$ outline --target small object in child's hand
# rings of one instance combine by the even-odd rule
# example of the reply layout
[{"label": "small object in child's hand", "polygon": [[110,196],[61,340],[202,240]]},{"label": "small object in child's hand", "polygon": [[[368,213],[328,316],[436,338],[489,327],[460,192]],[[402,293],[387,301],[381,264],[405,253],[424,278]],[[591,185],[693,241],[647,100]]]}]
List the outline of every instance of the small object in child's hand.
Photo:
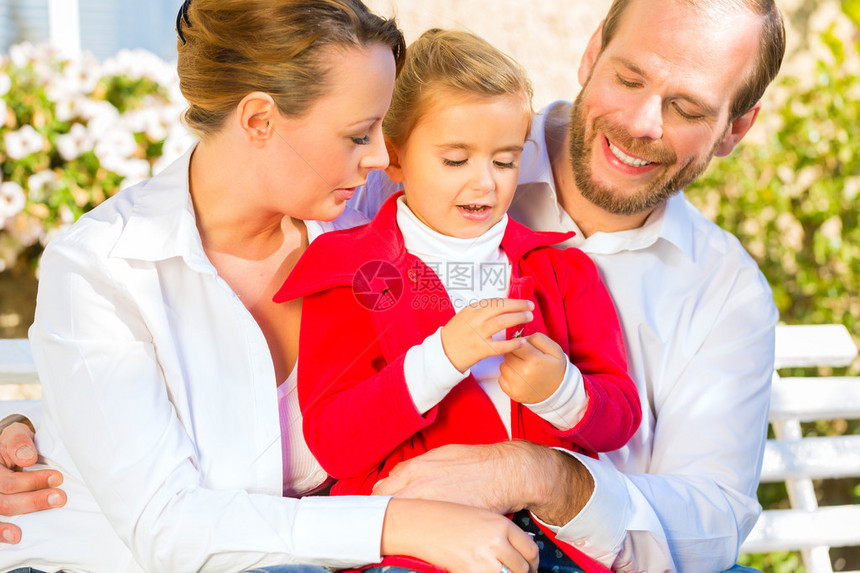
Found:
[{"label": "small object in child's hand", "polygon": [[517,330],[514,335],[514,338],[521,338],[524,330],[524,328],[520,328],[522,329]]}]

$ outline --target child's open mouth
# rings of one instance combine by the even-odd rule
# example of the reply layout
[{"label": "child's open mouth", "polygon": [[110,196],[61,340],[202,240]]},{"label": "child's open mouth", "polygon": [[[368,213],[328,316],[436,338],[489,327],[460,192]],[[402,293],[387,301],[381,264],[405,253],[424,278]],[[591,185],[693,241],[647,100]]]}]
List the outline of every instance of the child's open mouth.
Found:
[{"label": "child's open mouth", "polygon": [[489,217],[491,211],[491,207],[487,205],[467,204],[469,205],[458,205],[457,207],[463,216],[468,219],[478,221],[482,221]]}]

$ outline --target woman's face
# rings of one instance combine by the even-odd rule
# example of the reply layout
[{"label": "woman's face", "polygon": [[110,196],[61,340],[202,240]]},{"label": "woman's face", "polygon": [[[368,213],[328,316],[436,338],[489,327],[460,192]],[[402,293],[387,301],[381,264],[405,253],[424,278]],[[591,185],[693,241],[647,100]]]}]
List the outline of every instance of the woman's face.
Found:
[{"label": "woman's face", "polygon": [[381,130],[382,121],[390,104],[395,77],[395,63],[391,49],[378,43],[362,48],[330,49],[329,54],[330,67],[328,93],[316,102],[306,114],[297,119],[279,115],[273,123],[275,134],[273,141],[273,164],[267,174],[266,188],[274,205],[284,205],[279,211],[304,220],[332,220],[340,214],[357,186],[364,184],[370,170],[384,169],[389,164]]}]

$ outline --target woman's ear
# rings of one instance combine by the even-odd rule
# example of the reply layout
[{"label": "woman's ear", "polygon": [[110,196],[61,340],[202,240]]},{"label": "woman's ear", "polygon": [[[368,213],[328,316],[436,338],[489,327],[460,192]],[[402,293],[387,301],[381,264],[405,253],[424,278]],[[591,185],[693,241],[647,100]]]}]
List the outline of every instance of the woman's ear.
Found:
[{"label": "woman's ear", "polygon": [[240,128],[251,144],[259,147],[265,144],[270,138],[274,132],[273,123],[276,117],[277,107],[271,95],[263,92],[252,92],[244,97],[237,106],[237,115]]},{"label": "woman's ear", "polygon": [[403,175],[401,165],[401,148],[393,143],[386,136],[385,141],[385,145],[389,155],[389,164],[385,171],[386,174],[391,181],[397,183],[402,183],[403,179]]}]

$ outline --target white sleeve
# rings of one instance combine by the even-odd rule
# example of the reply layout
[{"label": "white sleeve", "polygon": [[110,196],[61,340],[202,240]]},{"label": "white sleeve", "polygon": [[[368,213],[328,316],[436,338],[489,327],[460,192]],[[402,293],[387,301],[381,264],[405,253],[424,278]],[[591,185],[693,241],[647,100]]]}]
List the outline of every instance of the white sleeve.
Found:
[{"label": "white sleeve", "polygon": [[596,490],[584,509],[571,522],[556,530],[561,540],[574,544],[615,571],[673,571],[695,573],[721,572],[734,565],[741,545],[755,523],[761,511],[756,495],[767,431],[770,393],[774,355],[774,328],[778,317],[767,285],[757,283],[730,295],[727,307],[668,394],[653,398],[656,415],[653,446],[648,473],[623,474],[612,464],[614,452],[600,455],[600,460],[576,455],[594,476]]},{"label": "white sleeve", "polygon": [[[341,568],[374,562],[379,559],[381,532],[388,499],[372,497],[312,497],[299,500],[232,489],[222,488],[201,470],[203,463],[185,425],[176,417],[184,399],[169,393],[152,337],[170,335],[163,332],[152,333],[122,281],[113,279],[108,263],[79,244],[51,244],[43,257],[35,323],[30,332],[31,344],[43,387],[44,423],[63,441],[61,451],[84,482],[119,538],[127,545],[144,570],[154,572],[209,571],[236,571],[267,564],[306,562]],[[239,427],[252,420],[224,420]]]},{"label": "white sleeve", "polygon": [[532,404],[525,404],[526,407],[561,431],[566,431],[576,426],[581,420],[588,407],[588,397],[585,391],[581,371],[568,359],[563,378],[561,383],[554,393],[544,401]]},{"label": "white sleeve", "polygon": [[469,369],[463,374],[452,364],[446,354],[442,345],[440,327],[420,344],[412,347],[407,351],[404,361],[404,374],[407,386],[417,411],[423,415],[442,400],[450,391],[456,385],[470,374]]}]

